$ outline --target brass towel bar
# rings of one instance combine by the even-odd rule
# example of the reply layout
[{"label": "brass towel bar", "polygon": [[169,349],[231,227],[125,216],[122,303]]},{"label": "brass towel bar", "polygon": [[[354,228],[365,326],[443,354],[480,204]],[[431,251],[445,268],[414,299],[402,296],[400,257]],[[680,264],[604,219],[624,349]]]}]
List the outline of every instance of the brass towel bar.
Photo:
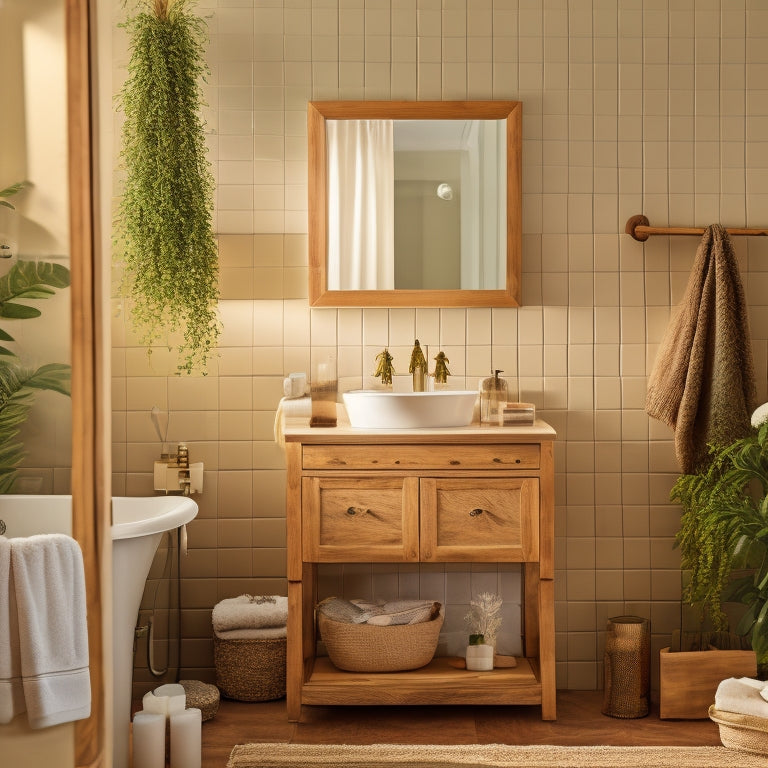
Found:
[{"label": "brass towel bar", "polygon": [[[669,235],[701,235],[705,232],[705,227],[650,227],[648,218],[641,214],[630,217],[626,223],[625,232],[633,237],[636,241],[644,242],[652,235],[660,234]],[[768,229],[762,228],[725,228],[730,236],[768,236]]]}]

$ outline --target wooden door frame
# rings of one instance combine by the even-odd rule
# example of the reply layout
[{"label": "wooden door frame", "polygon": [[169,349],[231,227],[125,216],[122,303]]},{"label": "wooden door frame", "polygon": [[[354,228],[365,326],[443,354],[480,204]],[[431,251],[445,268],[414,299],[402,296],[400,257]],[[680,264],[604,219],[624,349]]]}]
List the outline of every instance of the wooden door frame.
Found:
[{"label": "wooden door frame", "polygon": [[79,768],[99,768],[111,762],[111,634],[111,537],[109,437],[108,338],[105,316],[104,265],[99,263],[95,137],[96,111],[92,103],[96,91],[94,60],[95,0],[65,0],[66,24],[71,294],[72,428],[72,466],[73,534],[83,550],[85,570],[92,702],[91,716],[75,724],[75,765]]}]

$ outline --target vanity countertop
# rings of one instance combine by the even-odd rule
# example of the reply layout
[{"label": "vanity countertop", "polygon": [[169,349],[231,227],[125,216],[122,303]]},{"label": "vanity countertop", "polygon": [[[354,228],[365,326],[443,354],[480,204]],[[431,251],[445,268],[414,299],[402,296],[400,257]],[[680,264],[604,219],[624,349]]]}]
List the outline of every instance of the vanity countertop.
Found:
[{"label": "vanity countertop", "polygon": [[308,417],[286,417],[284,424],[284,437],[286,442],[319,443],[337,442],[342,443],[357,442],[376,443],[420,442],[431,443],[444,443],[460,436],[462,443],[483,442],[538,442],[542,440],[553,440],[557,437],[555,429],[541,419],[536,419],[533,425],[523,426],[498,426],[489,424],[473,423],[463,427],[404,429],[365,429],[352,427],[349,423],[342,405],[338,409],[338,422],[336,427],[310,427]]}]

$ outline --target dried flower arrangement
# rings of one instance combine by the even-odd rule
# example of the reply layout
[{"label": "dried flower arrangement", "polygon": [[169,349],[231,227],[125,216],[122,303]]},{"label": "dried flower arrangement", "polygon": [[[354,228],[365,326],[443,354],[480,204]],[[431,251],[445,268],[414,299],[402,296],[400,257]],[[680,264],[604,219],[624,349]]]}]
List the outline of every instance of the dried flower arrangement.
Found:
[{"label": "dried flower arrangement", "polygon": [[500,596],[489,592],[485,592],[470,600],[470,611],[465,615],[464,619],[468,626],[471,636],[482,636],[484,644],[495,645],[497,634],[502,622],[500,613],[503,601]]}]

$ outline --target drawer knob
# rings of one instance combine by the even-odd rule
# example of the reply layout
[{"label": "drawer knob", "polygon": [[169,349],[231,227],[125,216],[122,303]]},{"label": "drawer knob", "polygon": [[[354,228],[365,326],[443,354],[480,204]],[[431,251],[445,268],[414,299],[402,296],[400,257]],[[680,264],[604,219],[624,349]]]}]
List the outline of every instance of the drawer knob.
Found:
[{"label": "drawer knob", "polygon": [[484,510],[480,508],[473,508],[468,514],[472,517],[476,517],[480,515],[484,512]]},{"label": "drawer knob", "polygon": [[360,507],[353,507],[351,506],[347,508],[346,513],[351,516],[354,516],[359,513],[362,514],[369,514],[371,510]]}]

